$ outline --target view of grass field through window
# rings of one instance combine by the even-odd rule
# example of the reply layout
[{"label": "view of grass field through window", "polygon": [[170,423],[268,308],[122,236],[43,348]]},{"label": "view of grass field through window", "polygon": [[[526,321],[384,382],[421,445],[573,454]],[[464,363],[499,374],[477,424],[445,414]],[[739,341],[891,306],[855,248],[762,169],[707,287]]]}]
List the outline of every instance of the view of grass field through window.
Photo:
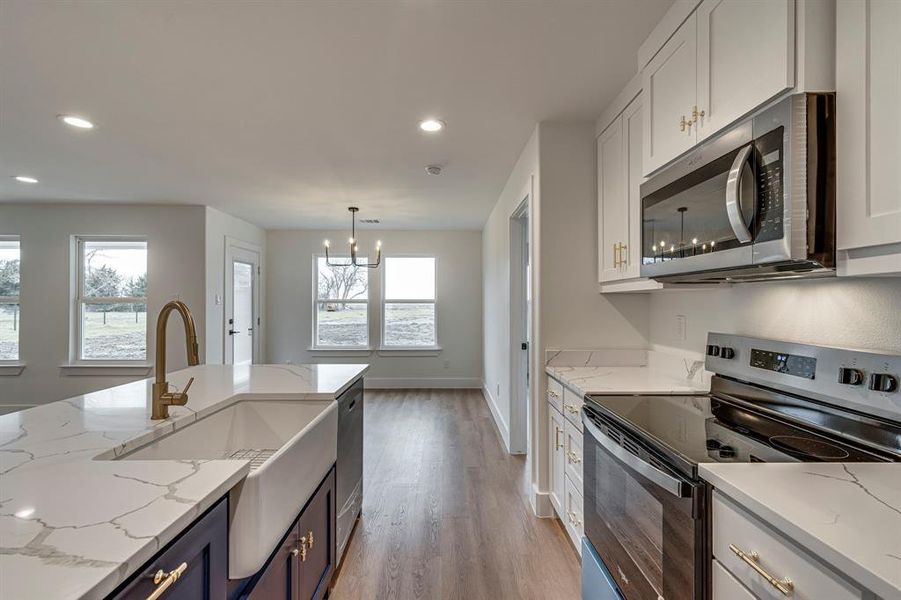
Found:
[{"label": "view of grass field through window", "polygon": [[19,310],[20,268],[20,251],[18,238],[0,238],[0,360],[19,360],[19,331],[20,317]]},{"label": "view of grass field through window", "polygon": [[146,360],[146,345],[147,316],[145,299],[147,291],[147,245],[145,241],[125,240],[81,240],[83,271],[80,275],[80,290],[79,307],[81,323],[81,334],[79,358],[91,360]]}]

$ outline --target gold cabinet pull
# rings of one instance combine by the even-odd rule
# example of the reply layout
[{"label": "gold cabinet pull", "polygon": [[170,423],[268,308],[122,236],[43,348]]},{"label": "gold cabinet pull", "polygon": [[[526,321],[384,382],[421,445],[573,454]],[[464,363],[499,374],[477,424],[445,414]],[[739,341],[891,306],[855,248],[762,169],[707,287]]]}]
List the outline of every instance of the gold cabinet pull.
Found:
[{"label": "gold cabinet pull", "polygon": [[177,582],[177,581],[188,568],[187,562],[183,562],[173,570],[168,572],[161,569],[154,574],[153,581],[157,586],[151,594],[147,598],[147,600],[157,600],[165,593],[167,589]]},{"label": "gold cabinet pull", "polygon": [[694,106],[692,113],[692,123],[698,123],[699,117],[702,118],[705,116],[705,112],[703,109],[699,111],[697,106]]},{"label": "gold cabinet pull", "polygon": [[552,390],[548,390],[548,394],[549,396],[554,398],[558,398],[559,396],[556,392]]},{"label": "gold cabinet pull", "polygon": [[565,406],[567,411],[574,415],[579,413],[579,409],[574,405],[566,404]]},{"label": "gold cabinet pull", "polygon": [[627,260],[625,250],[627,250],[627,245],[620,243],[620,262],[621,266],[626,266],[628,261]]},{"label": "gold cabinet pull", "polygon": [[775,578],[764,570],[759,563],[759,554],[754,551],[746,553],[733,544],[729,545],[730,550],[775,588],[785,596],[791,596],[793,592],[794,586],[792,580],[787,577],[780,579]]},{"label": "gold cabinet pull", "polygon": [[560,434],[561,434],[563,430],[555,426],[555,449],[559,450],[559,449],[563,448],[563,444],[560,440]]},{"label": "gold cabinet pull", "polygon": [[684,131],[686,130],[686,126],[691,122],[687,121],[686,120],[684,114],[681,118],[680,125],[680,131]]},{"label": "gold cabinet pull", "polygon": [[312,549],[314,544],[314,536],[312,530],[308,531],[308,546],[311,550]]},{"label": "gold cabinet pull", "polygon": [[305,562],[307,555],[307,539],[305,536],[300,538],[301,547],[300,548],[300,552],[301,562]]},{"label": "gold cabinet pull", "polygon": [[567,454],[568,459],[571,465],[572,464],[577,464],[581,462],[581,460],[578,455],[574,452],[570,450]]}]

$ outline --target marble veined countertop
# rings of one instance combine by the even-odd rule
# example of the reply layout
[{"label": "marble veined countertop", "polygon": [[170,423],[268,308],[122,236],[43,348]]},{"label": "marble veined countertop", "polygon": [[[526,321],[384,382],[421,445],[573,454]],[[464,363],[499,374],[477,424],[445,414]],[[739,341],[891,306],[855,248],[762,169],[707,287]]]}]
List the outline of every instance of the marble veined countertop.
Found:
[{"label": "marble veined countertop", "polygon": [[703,370],[703,361],[655,351],[627,349],[604,349],[591,351],[557,351],[550,353],[546,367],[547,373],[581,396],[588,394],[642,394],[646,395],[671,394],[706,394],[710,388],[710,374]]},{"label": "marble veined countertop", "polygon": [[203,365],[169,373],[168,381],[182,390],[190,377],[196,377],[186,407],[171,407],[169,420],[150,421],[151,379],[144,380],[0,416],[0,598],[7,600],[103,598],[249,473],[248,460],[176,460],[136,461],[95,460],[99,456],[119,456],[243,399],[261,396],[271,399],[320,400],[336,398],[367,371],[368,365],[259,365],[249,366]]},{"label": "marble veined countertop", "polygon": [[700,465],[700,475],[718,489],[836,569],[886,600],[901,598],[901,463],[705,463]]}]

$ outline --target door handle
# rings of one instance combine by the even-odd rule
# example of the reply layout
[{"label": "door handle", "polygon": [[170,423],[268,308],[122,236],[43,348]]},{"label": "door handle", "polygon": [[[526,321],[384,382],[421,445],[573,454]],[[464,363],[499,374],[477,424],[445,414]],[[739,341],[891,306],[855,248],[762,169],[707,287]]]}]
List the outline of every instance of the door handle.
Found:
[{"label": "door handle", "polygon": [[733,163],[728,175],[725,198],[727,215],[732,229],[738,241],[744,243],[752,242],[752,236],[742,214],[741,209],[742,180],[746,169],[750,170],[748,159],[753,148],[753,144],[749,144],[740,150]]}]

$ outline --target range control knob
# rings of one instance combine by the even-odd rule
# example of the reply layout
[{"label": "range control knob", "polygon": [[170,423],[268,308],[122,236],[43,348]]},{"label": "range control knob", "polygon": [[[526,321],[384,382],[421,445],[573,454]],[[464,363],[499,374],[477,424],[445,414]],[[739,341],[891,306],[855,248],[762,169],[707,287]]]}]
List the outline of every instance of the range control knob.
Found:
[{"label": "range control knob", "polygon": [[720,356],[720,352],[721,350],[720,346],[716,345],[707,345],[706,354],[709,356],[716,357]]},{"label": "range control knob", "polygon": [[729,347],[722,347],[720,355],[722,358],[732,360],[735,356],[735,352],[733,348]]},{"label": "range control knob", "polygon": [[883,373],[873,373],[870,377],[868,389],[875,391],[884,392],[895,392],[898,388],[898,379],[894,375]]},{"label": "range control knob", "polygon": [[736,457],[736,452],[734,448],[727,446],[722,446],[719,450],[719,457],[724,459],[728,459]]},{"label": "range control knob", "polygon": [[855,368],[843,367],[839,369],[838,380],[839,383],[847,385],[860,385],[864,380],[864,375],[862,371]]}]

